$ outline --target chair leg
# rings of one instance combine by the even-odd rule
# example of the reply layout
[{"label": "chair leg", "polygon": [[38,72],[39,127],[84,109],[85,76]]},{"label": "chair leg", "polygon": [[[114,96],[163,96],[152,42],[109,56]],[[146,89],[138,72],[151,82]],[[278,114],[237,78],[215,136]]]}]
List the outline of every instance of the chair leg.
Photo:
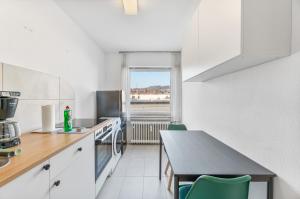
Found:
[{"label": "chair leg", "polygon": [[174,173],[171,167],[171,171],[168,183],[168,190],[171,191],[171,185],[173,178]]},{"label": "chair leg", "polygon": [[164,172],[165,174],[166,175],[167,175],[168,169],[170,165],[169,159],[168,161]]}]

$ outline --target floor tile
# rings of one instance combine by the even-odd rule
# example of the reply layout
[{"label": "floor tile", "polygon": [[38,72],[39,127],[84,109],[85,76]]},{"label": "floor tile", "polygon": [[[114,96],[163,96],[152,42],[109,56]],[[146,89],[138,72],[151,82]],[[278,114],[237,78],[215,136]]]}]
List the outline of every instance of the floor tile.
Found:
[{"label": "floor tile", "polygon": [[119,198],[119,194],[123,185],[125,177],[110,177],[106,180],[105,185],[100,192],[97,198],[98,199],[117,199]]},{"label": "floor tile", "polygon": [[144,176],[151,177],[158,177],[159,164],[159,160],[158,160],[151,158],[146,158],[145,161],[145,171]]},{"label": "floor tile", "polygon": [[144,176],[145,166],[145,160],[142,158],[132,158],[129,163],[126,170],[126,176],[133,177],[133,176],[138,177],[142,177]]},{"label": "floor tile", "polygon": [[128,166],[127,163],[119,162],[119,163],[115,169],[112,175],[112,177],[125,177],[126,175],[127,170]]},{"label": "floor tile", "polygon": [[143,193],[143,177],[126,177],[125,179],[119,195],[119,199],[142,199]]},{"label": "floor tile", "polygon": [[[161,182],[158,178],[159,156],[159,145],[128,145],[127,149],[125,153],[120,160],[113,174],[105,183],[97,199],[173,199],[173,194],[167,190],[167,177],[163,174]],[[162,161],[162,168],[164,172],[164,170],[167,160],[166,156],[163,152]]]},{"label": "floor tile", "polygon": [[129,177],[143,177],[144,175],[144,167],[131,167],[127,168],[126,172],[126,176]]},{"label": "floor tile", "polygon": [[143,197],[143,199],[166,199],[166,187],[165,187],[163,182],[158,180],[158,178],[156,177],[144,177]]},{"label": "floor tile", "polygon": [[131,158],[131,160],[127,163],[129,163],[128,166],[131,167],[144,167],[145,162],[145,158]]}]

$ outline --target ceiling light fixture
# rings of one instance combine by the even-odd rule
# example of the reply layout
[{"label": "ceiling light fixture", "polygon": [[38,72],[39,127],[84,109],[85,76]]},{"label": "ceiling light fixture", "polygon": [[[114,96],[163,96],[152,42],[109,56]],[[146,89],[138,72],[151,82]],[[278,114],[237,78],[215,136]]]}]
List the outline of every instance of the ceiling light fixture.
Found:
[{"label": "ceiling light fixture", "polygon": [[123,0],[124,11],[126,15],[137,15],[138,13],[138,0]]}]

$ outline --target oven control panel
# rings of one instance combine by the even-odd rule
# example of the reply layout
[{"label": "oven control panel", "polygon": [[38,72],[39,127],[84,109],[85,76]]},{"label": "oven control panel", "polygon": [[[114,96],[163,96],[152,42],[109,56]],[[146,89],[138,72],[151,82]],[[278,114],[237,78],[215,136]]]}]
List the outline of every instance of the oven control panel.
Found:
[{"label": "oven control panel", "polygon": [[102,136],[102,135],[107,133],[111,131],[112,131],[113,124],[111,123],[109,123],[102,128],[95,131],[95,139],[97,139]]}]

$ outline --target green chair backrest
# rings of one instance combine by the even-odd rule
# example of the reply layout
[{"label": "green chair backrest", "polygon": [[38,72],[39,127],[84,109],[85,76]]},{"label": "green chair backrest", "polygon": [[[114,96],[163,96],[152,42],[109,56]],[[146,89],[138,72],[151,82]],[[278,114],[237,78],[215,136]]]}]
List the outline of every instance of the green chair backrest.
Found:
[{"label": "green chair backrest", "polygon": [[186,126],[184,124],[174,123],[170,123],[168,126],[168,130],[187,130]]},{"label": "green chair backrest", "polygon": [[186,197],[186,199],[248,199],[249,188],[249,184],[252,178],[248,175],[244,176],[230,179],[223,178],[219,178],[211,176],[202,176],[197,179],[192,186]]}]

